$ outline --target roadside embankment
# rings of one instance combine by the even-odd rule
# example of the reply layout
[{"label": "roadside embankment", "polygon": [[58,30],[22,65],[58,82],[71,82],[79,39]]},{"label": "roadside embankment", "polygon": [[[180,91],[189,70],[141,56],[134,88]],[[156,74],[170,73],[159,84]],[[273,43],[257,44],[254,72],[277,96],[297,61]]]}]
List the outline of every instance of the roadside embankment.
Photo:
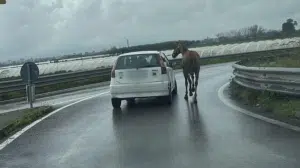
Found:
[{"label": "roadside embankment", "polygon": [[[277,78],[272,79],[271,77],[267,78],[262,77],[259,81],[257,78],[260,75],[256,75],[256,81],[256,85],[250,82],[248,84],[258,88],[261,90],[249,87],[244,86],[240,84],[234,80],[231,81],[229,87],[229,93],[231,98],[236,102],[242,106],[245,106],[251,109],[251,111],[258,113],[265,116],[295,125],[300,126],[300,99],[299,95],[286,94],[274,91],[266,90],[260,88],[264,83],[263,81],[273,80],[276,82]],[[283,57],[274,57],[259,59],[248,60],[239,62],[238,64],[248,67],[272,67],[295,68],[300,68],[299,54],[292,55]],[[268,82],[267,86],[272,88],[272,82]],[[262,82],[262,85],[257,85],[258,82]],[[250,70],[249,72],[243,74],[251,74]],[[251,78],[251,75],[247,76]],[[281,83],[276,84],[277,86]],[[265,76],[268,77],[268,74]],[[291,83],[294,81],[290,81]],[[282,88],[279,89],[283,90]]]},{"label": "roadside embankment", "polygon": [[8,113],[6,113],[0,114],[0,142],[4,140],[10,136],[11,135],[17,132],[25,127],[30,124],[48,114],[54,110],[54,108],[50,106],[41,106],[43,107],[38,107],[30,109],[20,110]]}]

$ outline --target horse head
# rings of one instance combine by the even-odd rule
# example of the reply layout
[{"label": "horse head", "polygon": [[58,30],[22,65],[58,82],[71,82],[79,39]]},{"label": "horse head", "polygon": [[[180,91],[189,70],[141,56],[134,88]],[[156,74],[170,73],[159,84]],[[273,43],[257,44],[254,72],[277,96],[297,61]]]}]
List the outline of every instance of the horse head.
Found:
[{"label": "horse head", "polygon": [[175,58],[181,53],[182,49],[182,45],[180,43],[176,43],[177,47],[176,45],[176,48],[173,50],[172,57]]}]

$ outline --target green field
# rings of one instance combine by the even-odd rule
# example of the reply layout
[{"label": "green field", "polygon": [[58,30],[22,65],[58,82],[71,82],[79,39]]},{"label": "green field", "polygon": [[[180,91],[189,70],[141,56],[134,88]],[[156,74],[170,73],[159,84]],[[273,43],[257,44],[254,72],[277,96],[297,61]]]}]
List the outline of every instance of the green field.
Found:
[{"label": "green field", "polygon": [[282,57],[274,59],[273,61],[267,62],[258,63],[257,66],[260,67],[283,67],[296,68],[300,68],[300,55],[296,55],[294,56],[286,57]]},{"label": "green field", "polygon": [[278,57],[274,57],[258,59],[250,60],[244,64],[245,66],[262,67],[281,67],[296,68],[300,68],[300,50],[299,52],[284,56]]}]

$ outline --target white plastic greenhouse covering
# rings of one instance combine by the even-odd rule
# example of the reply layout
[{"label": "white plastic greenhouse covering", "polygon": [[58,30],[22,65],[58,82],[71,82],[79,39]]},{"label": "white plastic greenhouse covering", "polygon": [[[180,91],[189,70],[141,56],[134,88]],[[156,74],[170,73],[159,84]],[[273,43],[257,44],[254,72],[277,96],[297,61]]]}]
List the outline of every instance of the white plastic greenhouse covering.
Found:
[{"label": "white plastic greenhouse covering", "polygon": [[[265,41],[251,42],[236,44],[229,44],[225,45],[211,46],[195,48],[190,48],[190,50],[194,50],[198,52],[203,57],[234,54],[259,51],[287,48],[296,47],[300,46],[300,38],[290,38],[286,39],[268,40]],[[101,58],[101,56],[93,56],[89,57],[61,60],[56,63],[49,62],[37,63],[40,70],[40,75],[52,73],[59,71],[76,71],[93,70],[98,68],[102,68],[111,66],[117,57],[118,56],[111,57],[107,57]],[[15,66],[5,67],[0,68],[0,78],[15,77],[20,76],[20,70],[22,65]],[[172,50],[167,50],[163,52],[167,55],[171,55]],[[177,57],[181,59],[181,54]],[[172,59],[171,57],[168,58]]]}]

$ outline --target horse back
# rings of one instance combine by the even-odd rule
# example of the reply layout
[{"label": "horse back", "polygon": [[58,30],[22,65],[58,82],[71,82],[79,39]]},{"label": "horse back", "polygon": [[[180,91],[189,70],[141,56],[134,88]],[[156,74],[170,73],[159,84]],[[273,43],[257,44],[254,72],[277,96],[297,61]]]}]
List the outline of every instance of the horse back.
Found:
[{"label": "horse back", "polygon": [[187,69],[187,71],[192,72],[194,72],[199,71],[200,67],[200,55],[195,51],[190,50],[189,52],[183,55],[182,64],[183,68]]},{"label": "horse back", "polygon": [[198,52],[191,50],[189,54],[189,56],[192,62],[192,66],[195,68],[201,67],[200,66],[200,54],[199,56]]}]

